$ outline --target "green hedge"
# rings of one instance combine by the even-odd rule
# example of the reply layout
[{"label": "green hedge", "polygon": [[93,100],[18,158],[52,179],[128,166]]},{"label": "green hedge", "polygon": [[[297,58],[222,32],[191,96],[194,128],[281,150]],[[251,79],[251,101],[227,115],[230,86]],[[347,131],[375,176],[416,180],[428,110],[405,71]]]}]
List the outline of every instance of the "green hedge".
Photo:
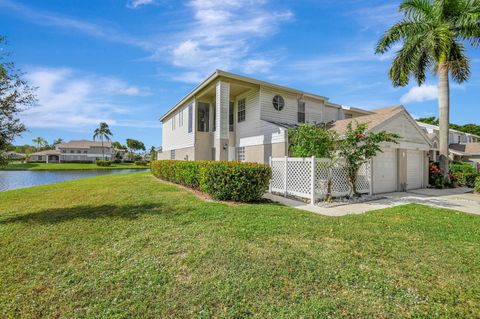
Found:
[{"label": "green hedge", "polygon": [[450,165],[450,171],[455,174],[456,173],[469,173],[473,174],[476,173],[476,167],[467,163],[455,163]]},{"label": "green hedge", "polygon": [[474,188],[475,193],[480,193],[480,176],[476,178]]},{"label": "green hedge", "polygon": [[144,166],[148,165],[148,162],[143,160],[139,161],[135,161],[134,164],[137,166]]},{"label": "green hedge", "polygon": [[112,162],[108,160],[96,160],[96,165],[99,166],[105,167],[107,166],[111,166]]},{"label": "green hedge", "polygon": [[166,160],[162,161],[154,161],[151,166],[152,174],[161,179],[186,186],[203,191],[211,195],[214,199],[221,200],[231,200],[243,202],[247,202],[256,201],[260,199],[268,188],[268,185],[271,178],[271,169],[266,165],[251,163],[227,162],[201,161],[181,161]]}]

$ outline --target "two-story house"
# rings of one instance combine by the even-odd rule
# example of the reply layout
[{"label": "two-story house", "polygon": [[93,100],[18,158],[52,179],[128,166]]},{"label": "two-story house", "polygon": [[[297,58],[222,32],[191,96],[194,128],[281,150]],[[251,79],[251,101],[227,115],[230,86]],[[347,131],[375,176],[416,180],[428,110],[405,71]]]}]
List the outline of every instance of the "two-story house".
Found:
[{"label": "two-story house", "polygon": [[73,140],[66,143],[58,144],[54,150],[48,150],[30,154],[29,161],[34,162],[59,163],[60,162],[94,162],[98,159],[114,160],[116,152],[111,143],[106,141],[102,143],[97,141],[79,140]]},{"label": "two-story house", "polygon": [[370,130],[383,130],[398,134],[403,137],[399,144],[384,144],[382,153],[373,160],[374,193],[425,187],[428,183],[428,152],[431,148],[431,141],[403,106],[393,107],[370,111],[340,105],[323,96],[239,75],[218,70],[184,97],[160,118],[162,125],[162,151],[157,154],[157,159],[188,160],[220,160],[268,163],[270,157],[282,157],[288,155],[288,128],[303,122],[330,124],[328,125],[342,136],[349,122],[367,123]]},{"label": "two-story house", "polygon": [[289,125],[305,122],[327,123],[342,119],[371,114],[370,111],[346,107],[333,103],[326,97],[218,70],[182,99],[160,119],[163,124],[162,132],[163,136],[162,152],[158,154],[158,159],[203,160],[232,160],[267,163],[269,156],[285,156],[287,149],[287,137],[286,132]]}]

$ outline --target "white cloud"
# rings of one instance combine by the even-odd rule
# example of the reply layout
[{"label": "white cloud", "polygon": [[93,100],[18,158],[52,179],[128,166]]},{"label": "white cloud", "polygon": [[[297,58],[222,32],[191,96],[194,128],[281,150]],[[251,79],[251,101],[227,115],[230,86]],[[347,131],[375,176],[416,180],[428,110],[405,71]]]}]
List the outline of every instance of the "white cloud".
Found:
[{"label": "white cloud", "polygon": [[148,89],[133,86],[120,79],[89,74],[66,68],[34,68],[28,71],[26,78],[32,86],[37,87],[38,104],[22,113],[23,120],[29,128],[67,128],[72,130],[96,124],[101,121],[105,121],[112,125],[127,125],[131,122],[126,122],[119,119],[121,115],[134,113],[135,109],[124,103],[117,102],[118,98],[132,96],[140,96],[149,94]]},{"label": "white cloud", "polygon": [[266,7],[267,0],[226,0],[222,1],[210,0],[190,0],[187,5],[192,17],[192,22],[184,25],[182,32],[174,34],[169,40],[171,44],[158,50],[151,58],[160,59],[184,69],[184,78],[198,78],[192,74],[209,74],[216,69],[241,70],[248,73],[259,72],[268,72],[274,62],[270,58],[270,54],[263,52],[256,52],[256,43],[262,39],[273,35],[279,28],[281,24],[291,20],[293,16],[292,12],[287,10],[271,10]]},{"label": "white cloud", "polygon": [[402,104],[412,103],[417,102],[421,102],[433,100],[437,99],[438,95],[438,90],[437,86],[431,85],[423,85],[419,87],[412,87],[407,93],[402,96],[400,100]]},{"label": "white cloud", "polygon": [[132,0],[127,3],[127,7],[130,8],[135,9],[139,7],[140,6],[148,5],[152,5],[156,3],[155,0]]}]

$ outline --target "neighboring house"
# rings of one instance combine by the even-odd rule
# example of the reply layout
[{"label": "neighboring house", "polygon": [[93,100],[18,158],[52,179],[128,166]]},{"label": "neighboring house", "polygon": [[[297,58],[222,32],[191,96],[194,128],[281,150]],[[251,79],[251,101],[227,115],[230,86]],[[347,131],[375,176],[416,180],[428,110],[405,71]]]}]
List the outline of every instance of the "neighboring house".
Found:
[{"label": "neighboring house", "polygon": [[[449,131],[449,156],[451,160],[458,160],[471,162],[476,165],[480,162],[480,136],[451,129]],[[429,154],[430,160],[436,162],[439,160],[439,126],[419,122],[417,122],[427,134],[431,140],[432,144],[432,149]]]},{"label": "neighboring house", "polygon": [[9,151],[11,152],[6,152],[6,158],[10,160],[19,160],[24,159],[26,158],[26,154],[22,153],[15,152],[13,151]]},{"label": "neighboring house", "polygon": [[113,160],[115,157],[115,151],[110,142],[103,142],[103,153],[102,155],[102,143],[97,141],[75,140],[66,143],[58,144],[54,150],[48,150],[30,154],[30,158],[29,161],[34,162],[59,163],[60,162],[94,162],[99,159],[103,159],[103,155],[104,153],[105,160]]},{"label": "neighboring house", "polygon": [[427,154],[431,147],[430,139],[405,109],[401,106],[371,111],[339,105],[322,96],[222,71],[217,70],[161,117],[163,139],[162,152],[158,152],[158,159],[191,160],[233,160],[251,162],[268,163],[270,157],[282,157],[288,155],[288,128],[303,122],[318,123],[328,123],[332,129],[342,134],[350,121],[369,124],[369,130],[384,130],[399,134],[402,138],[400,144],[383,144],[383,152],[373,162],[374,193],[379,193],[425,187],[428,183],[428,159]]}]

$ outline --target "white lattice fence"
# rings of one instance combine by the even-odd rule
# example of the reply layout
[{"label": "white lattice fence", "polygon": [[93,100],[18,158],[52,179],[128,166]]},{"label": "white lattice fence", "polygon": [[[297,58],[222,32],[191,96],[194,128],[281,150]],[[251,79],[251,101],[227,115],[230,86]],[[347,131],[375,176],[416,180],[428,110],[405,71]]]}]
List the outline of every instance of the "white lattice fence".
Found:
[{"label": "white lattice fence", "polygon": [[[329,159],[303,158],[281,157],[283,158],[271,158],[270,163],[272,170],[272,178],[270,186],[270,191],[274,193],[280,193],[286,195],[294,195],[299,197],[308,198],[313,203],[318,199],[324,198],[328,193],[328,186],[330,182],[332,196],[337,197],[345,196],[352,193],[345,164],[345,160],[340,159],[333,162]],[[371,167],[370,163],[365,163],[359,170],[356,185],[358,193],[371,193]]]}]

